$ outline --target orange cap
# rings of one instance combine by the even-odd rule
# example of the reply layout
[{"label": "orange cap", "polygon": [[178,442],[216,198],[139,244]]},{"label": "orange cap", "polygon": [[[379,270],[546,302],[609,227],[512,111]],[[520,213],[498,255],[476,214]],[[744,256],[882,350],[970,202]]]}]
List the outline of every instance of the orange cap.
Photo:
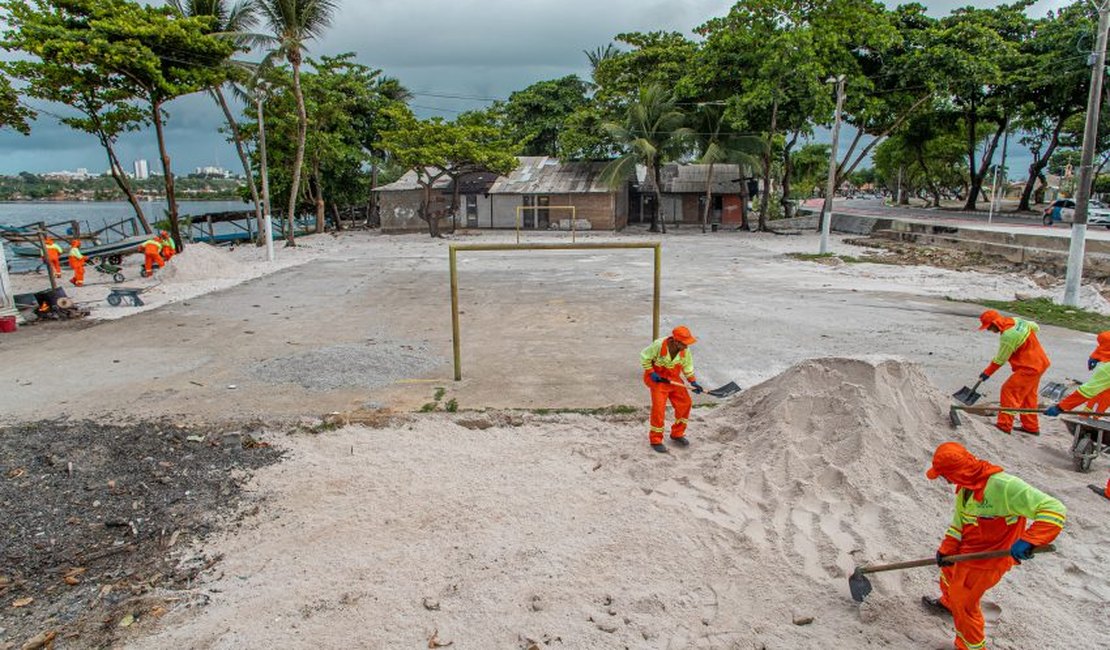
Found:
[{"label": "orange cap", "polygon": [[998,320],[1002,318],[1000,313],[995,310],[988,310],[983,312],[980,316],[981,325],[979,330],[987,329],[990,325],[995,324]]},{"label": "orange cap", "polygon": [[1110,330],[1098,333],[1097,340],[1097,345],[1090,357],[1100,362],[1110,361]]},{"label": "orange cap", "polygon": [[71,246],[74,247],[79,247],[81,243],[80,240],[76,239],[71,241]]},{"label": "orange cap", "polygon": [[44,241],[46,244],[50,244],[54,243],[54,241],[52,237],[46,237],[45,236]]},{"label": "orange cap", "polygon": [[163,230],[158,233],[163,237],[168,237],[168,235],[167,231]]},{"label": "orange cap", "polygon": [[695,344],[697,340],[686,326],[678,326],[673,329],[672,333],[672,337],[679,342],[688,345]]}]

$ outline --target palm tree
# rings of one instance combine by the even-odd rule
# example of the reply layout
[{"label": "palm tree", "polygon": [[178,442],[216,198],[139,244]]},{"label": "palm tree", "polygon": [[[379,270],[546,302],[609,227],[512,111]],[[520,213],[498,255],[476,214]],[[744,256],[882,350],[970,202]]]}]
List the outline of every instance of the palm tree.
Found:
[{"label": "palm tree", "polygon": [[293,90],[298,112],[298,137],[287,210],[287,246],[295,246],[294,227],[307,134],[307,116],[300,78],[300,71],[305,43],[320,36],[329,25],[338,6],[338,0],[251,0],[253,6],[270,33],[260,40],[272,48],[269,57],[282,56],[292,67]]},{"label": "palm tree", "polygon": [[[748,136],[740,135],[731,130],[725,118],[723,102],[701,103],[694,114],[694,136],[700,156],[698,162],[708,165],[706,184],[705,203],[702,216],[702,232],[706,231],[709,213],[712,205],[712,194],[714,167],[717,163],[737,163],[742,171],[745,167],[756,168],[760,166],[761,160],[756,154],[763,152],[765,144],[759,136]],[[742,196],[746,209],[747,182],[742,179]]]},{"label": "palm tree", "polygon": [[[227,0],[169,0],[169,5],[184,17],[211,17],[210,33],[228,38],[238,46],[246,48],[252,38],[248,32],[257,22],[255,11],[249,0],[239,0],[229,5]],[[257,229],[260,245],[262,241],[261,235],[264,225],[262,204],[254,174],[243,145],[243,139],[238,124],[231,111],[223,90],[223,83],[210,88],[209,92],[222,110],[229,128],[248,182],[255,209]],[[224,62],[227,72],[226,76],[230,80],[243,76],[244,64],[232,61]]]},{"label": "palm tree", "polygon": [[[684,126],[687,116],[678,110],[672,93],[658,84],[640,88],[637,99],[628,108],[624,124],[606,123],[602,127],[626,153],[609,163],[602,172],[601,180],[612,187],[618,186],[634,174],[636,165],[641,164],[647,168],[647,177],[653,186],[657,201],[650,228],[651,232],[660,232],[662,200],[660,171],[662,165],[681,156],[689,149],[693,131]],[[666,234],[666,226],[663,222],[662,232]]]}]

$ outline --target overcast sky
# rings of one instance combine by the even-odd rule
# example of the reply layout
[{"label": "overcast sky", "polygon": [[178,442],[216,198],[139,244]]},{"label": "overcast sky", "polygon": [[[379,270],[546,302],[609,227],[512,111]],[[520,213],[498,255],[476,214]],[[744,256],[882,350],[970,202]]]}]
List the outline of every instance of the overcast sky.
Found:
[{"label": "overcast sky", "polygon": [[[323,40],[310,44],[310,56],[355,52],[359,61],[400,79],[415,95],[412,105],[419,116],[440,115],[451,117],[459,111],[476,108],[537,81],[573,74],[588,77],[588,63],[583,51],[607,45],[618,32],[670,30],[686,33],[709,18],[725,14],[733,2],[722,0],[460,0],[417,3],[406,0],[343,0],[333,25]],[[0,174],[84,168],[98,172],[107,168],[105,155],[92,137],[66,129],[48,115],[41,115],[28,138],[8,131],[0,132]],[[222,122],[221,112],[205,97],[197,94],[170,103],[167,137],[175,173],[189,173],[197,166],[216,165],[239,171],[234,149],[215,131]],[[119,155],[127,170],[138,157],[147,159],[152,172],[158,164],[157,147],[152,131],[128,135],[119,142]],[[936,0],[923,2],[937,17],[971,2]],[[1030,13],[1036,16],[1069,3],[1064,0],[1039,0]],[[994,6],[998,1],[973,3]]]}]

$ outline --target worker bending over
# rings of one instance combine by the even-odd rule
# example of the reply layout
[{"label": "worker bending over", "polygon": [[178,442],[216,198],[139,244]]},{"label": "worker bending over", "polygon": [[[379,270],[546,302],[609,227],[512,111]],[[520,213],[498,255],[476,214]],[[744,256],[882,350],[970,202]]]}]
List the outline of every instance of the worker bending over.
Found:
[{"label": "worker bending over", "polygon": [[144,254],[144,275],[148,277],[153,274],[152,266],[156,265],[160,270],[164,265],[164,261],[160,254],[162,247],[161,239],[157,236],[154,236],[140,244],[140,249]]},{"label": "worker bending over", "polygon": [[[980,317],[981,325],[980,330],[987,329],[1000,335],[998,352],[979,377],[981,381],[986,381],[1008,360],[1013,373],[1000,388],[1000,407],[1037,409],[1038,405],[1038,393],[1040,378],[1049,367],[1050,362],[1036,335],[1040,328],[1035,322],[1018,318],[1005,317],[994,310],[986,310]],[[1023,413],[1021,417],[1021,431],[1034,435],[1039,435],[1039,421],[1036,413]],[[997,416],[996,427],[1007,434],[1013,430],[1014,414],[1001,410]]]},{"label": "worker bending over", "polygon": [[161,245],[160,254],[166,264],[176,255],[176,246],[173,238],[164,230],[160,232]]},{"label": "worker bending over", "polygon": [[61,277],[60,257],[63,249],[50,237],[44,238],[44,260],[56,279]]},{"label": "worker bending over", "polygon": [[80,250],[81,241],[76,239],[71,242],[71,247],[69,251],[69,263],[73,272],[70,282],[79,288],[84,285],[84,269],[86,261],[86,257]]},{"label": "worker bending over", "polygon": [[[930,480],[942,477],[957,488],[952,521],[936,554],[937,564],[941,567],[940,598],[923,597],[923,602],[936,610],[952,613],[956,631],[954,646],[960,650],[981,650],[986,648],[985,622],[980,606],[981,597],[997,583],[1011,567],[1033,557],[1033,548],[1051,543],[1063,529],[1067,510],[1059,500],[1044,493],[989,462],[979,459],[957,442],[944,442],[936,448],[927,476]],[[1009,556],[952,563],[945,560],[947,555],[1009,549]]]},{"label": "worker bending over", "polygon": [[667,400],[673,405],[675,419],[670,436],[674,443],[684,447],[690,445],[685,434],[692,401],[683,380],[684,375],[696,394],[704,391],[695,378],[692,355],[688,347],[697,341],[686,326],[677,326],[670,336],[656,340],[641,352],[641,364],[644,371],[643,380],[651,393],[651,407],[649,440],[652,449],[663,454],[668,450],[663,444]]}]

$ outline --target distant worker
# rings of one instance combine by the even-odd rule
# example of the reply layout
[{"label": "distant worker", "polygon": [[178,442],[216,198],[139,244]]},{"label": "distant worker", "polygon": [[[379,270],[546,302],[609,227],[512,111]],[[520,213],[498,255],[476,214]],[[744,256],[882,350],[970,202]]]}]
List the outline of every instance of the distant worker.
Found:
[{"label": "distant worker", "polygon": [[[995,310],[986,310],[980,317],[981,325],[980,330],[987,329],[1000,335],[998,352],[978,378],[985,382],[1008,360],[1013,373],[1002,385],[1000,393],[1000,407],[1037,409],[1038,405],[1038,391],[1041,377],[1050,366],[1050,362],[1037,337],[1039,326],[1035,322],[1018,318],[1005,317]],[[1020,430],[1033,435],[1039,435],[1039,421],[1036,413],[1022,413]],[[997,414],[996,427],[1007,434],[1012,431],[1014,420],[1013,413],[1002,411]]]},{"label": "distant worker", "polygon": [[60,258],[62,253],[62,248],[50,237],[44,238],[44,259],[55,278],[61,278]]},{"label": "distant worker", "polygon": [[160,235],[162,246],[160,253],[165,263],[168,263],[176,254],[176,246],[172,237],[165,231],[161,231]]},{"label": "distant worker", "polygon": [[656,340],[641,352],[641,364],[644,371],[643,380],[651,393],[651,406],[649,439],[652,449],[663,454],[668,450],[663,443],[666,406],[669,399],[674,409],[675,422],[672,427],[670,437],[678,446],[687,447],[689,443],[685,436],[692,401],[683,381],[684,375],[696,394],[704,391],[695,378],[692,355],[688,347],[697,341],[686,326],[678,326],[672,331],[671,336]]},{"label": "distant worker", "polygon": [[[954,515],[936,555],[937,564],[941,567],[940,598],[922,597],[923,604],[939,613],[951,613],[955,626],[955,648],[962,650],[980,650],[986,647],[985,622],[980,605],[981,597],[1002,579],[1005,573],[1016,564],[1033,558],[1033,548],[1051,543],[1062,530],[1066,519],[1066,508],[1059,500],[1044,493],[989,462],[979,459],[957,442],[944,442],[936,448],[927,477],[931,480],[941,477],[957,487]],[[953,563],[945,559],[949,555],[1009,549],[1009,556]],[[1026,529],[1027,520],[1034,522]]]},{"label": "distant worker", "polygon": [[144,254],[144,274],[147,278],[153,274],[152,265],[157,265],[159,269],[164,268],[164,261],[160,254],[162,247],[162,242],[158,236],[154,236],[141,244],[139,248]]},{"label": "distant worker", "polygon": [[73,275],[70,282],[79,288],[84,285],[84,269],[86,261],[86,257],[80,250],[81,241],[76,239],[71,241],[71,247],[69,251],[69,263],[73,271]]}]

